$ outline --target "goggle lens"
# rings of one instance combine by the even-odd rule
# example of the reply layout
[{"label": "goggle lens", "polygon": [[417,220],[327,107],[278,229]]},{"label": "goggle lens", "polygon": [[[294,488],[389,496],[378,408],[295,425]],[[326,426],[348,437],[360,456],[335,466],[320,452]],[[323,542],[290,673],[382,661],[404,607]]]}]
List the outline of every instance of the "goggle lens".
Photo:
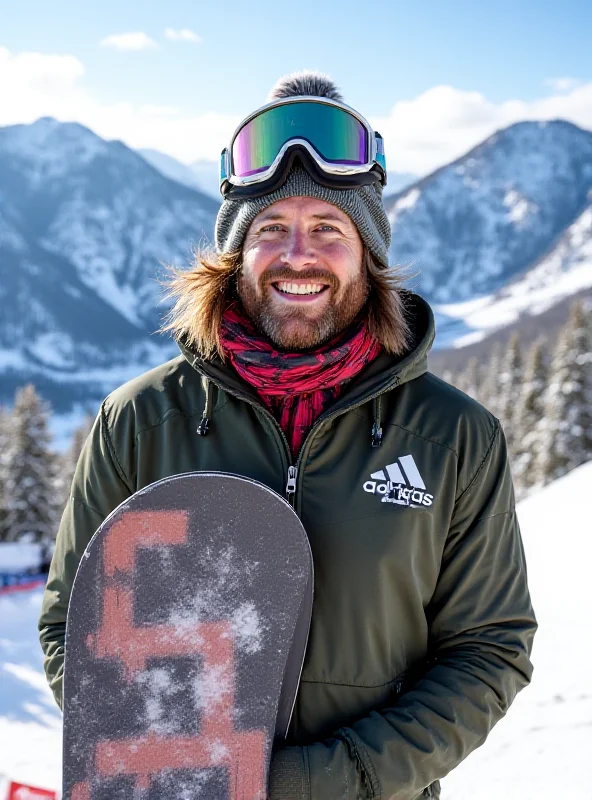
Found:
[{"label": "goggle lens", "polygon": [[282,105],[266,110],[245,124],[236,137],[232,146],[232,173],[241,179],[264,171],[270,167],[284,145],[292,139],[305,139],[325,161],[339,164],[362,165],[368,162],[370,146],[365,126],[354,116],[343,109],[321,103],[309,102],[299,102]]}]

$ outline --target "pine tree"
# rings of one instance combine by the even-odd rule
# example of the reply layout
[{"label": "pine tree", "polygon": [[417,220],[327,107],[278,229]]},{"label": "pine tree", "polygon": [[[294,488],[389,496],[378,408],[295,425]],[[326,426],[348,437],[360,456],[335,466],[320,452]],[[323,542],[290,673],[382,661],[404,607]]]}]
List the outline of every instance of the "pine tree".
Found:
[{"label": "pine tree", "polygon": [[481,365],[479,361],[476,357],[471,357],[467,363],[466,367],[463,373],[462,382],[464,387],[463,391],[474,399],[478,401],[480,400],[482,381],[483,379]]},{"label": "pine tree", "polygon": [[545,403],[544,423],[542,429],[541,451],[537,467],[537,483],[543,485],[560,477],[576,467],[592,458],[592,351],[590,331],[590,312],[586,312],[581,301],[572,306],[568,323],[561,332],[553,360]]},{"label": "pine tree", "polygon": [[501,343],[497,340],[491,348],[490,355],[485,374],[481,386],[481,402],[494,416],[500,417],[501,413],[500,409],[501,387],[500,375],[502,370],[502,356],[503,352]]},{"label": "pine tree", "polygon": [[499,412],[501,421],[506,437],[510,457],[513,463],[518,443],[522,435],[520,427],[521,422],[516,413],[523,383],[523,367],[519,334],[515,332],[510,339],[503,363],[503,367],[500,374]]},{"label": "pine tree", "polygon": [[537,483],[536,467],[540,454],[542,434],[542,421],[544,417],[544,401],[548,380],[547,354],[542,340],[538,340],[531,346],[527,357],[524,382],[517,407],[515,417],[518,421],[520,434],[514,445],[514,459],[512,468],[517,498],[523,497]]},{"label": "pine tree", "polygon": [[94,423],[94,418],[89,414],[87,414],[81,424],[75,429],[70,447],[64,454],[60,456],[60,473],[61,473],[59,490],[60,502],[61,507],[59,511],[60,515],[68,500],[71,486],[77,464],[84,445]]},{"label": "pine tree", "polygon": [[7,467],[6,493],[7,497],[7,515],[6,538],[11,541],[25,538],[44,543],[50,542],[55,536],[56,525],[54,481],[55,473],[55,459],[50,447],[50,436],[48,428],[49,409],[39,397],[32,385],[28,385],[16,392],[15,402],[12,418],[12,433],[6,457]]},{"label": "pine tree", "polygon": [[6,537],[6,527],[7,505],[6,487],[7,471],[6,455],[8,450],[10,438],[10,413],[4,408],[0,406],[0,542]]}]

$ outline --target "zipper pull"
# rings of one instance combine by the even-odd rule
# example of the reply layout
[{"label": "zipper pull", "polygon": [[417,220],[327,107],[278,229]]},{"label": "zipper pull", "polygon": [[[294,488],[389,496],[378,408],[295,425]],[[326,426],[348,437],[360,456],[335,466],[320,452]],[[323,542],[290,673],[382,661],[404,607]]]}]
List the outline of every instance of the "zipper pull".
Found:
[{"label": "zipper pull", "polygon": [[288,469],[288,478],[286,488],[286,496],[292,505],[294,504],[294,496],[296,492],[296,488],[297,468],[291,465]]}]

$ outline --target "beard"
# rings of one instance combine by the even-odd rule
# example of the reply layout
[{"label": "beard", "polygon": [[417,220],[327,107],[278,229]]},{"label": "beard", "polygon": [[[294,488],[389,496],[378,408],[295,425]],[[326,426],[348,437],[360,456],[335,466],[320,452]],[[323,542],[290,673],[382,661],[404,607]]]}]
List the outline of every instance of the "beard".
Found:
[{"label": "beard", "polygon": [[[367,302],[370,290],[369,280],[366,269],[346,283],[341,283],[333,273],[324,270],[312,268],[307,270],[295,271],[282,266],[269,268],[256,280],[240,272],[237,281],[237,291],[245,312],[259,331],[267,337],[278,349],[288,351],[306,351],[322,345],[349,327]],[[326,284],[328,288],[323,291],[330,295],[318,308],[295,305],[289,308],[273,296],[273,282],[301,280]]]}]

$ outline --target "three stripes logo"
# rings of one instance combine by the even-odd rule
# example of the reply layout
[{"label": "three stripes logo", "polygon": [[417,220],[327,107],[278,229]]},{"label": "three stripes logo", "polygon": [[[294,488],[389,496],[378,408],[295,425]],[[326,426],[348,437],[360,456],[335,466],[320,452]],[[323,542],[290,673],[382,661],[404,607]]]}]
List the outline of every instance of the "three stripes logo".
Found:
[{"label": "three stripes logo", "polygon": [[394,463],[388,465],[382,470],[372,473],[369,480],[364,483],[363,488],[367,493],[382,495],[381,501],[416,508],[422,506],[432,506],[434,496],[426,492],[426,486],[411,454],[399,457]]}]

